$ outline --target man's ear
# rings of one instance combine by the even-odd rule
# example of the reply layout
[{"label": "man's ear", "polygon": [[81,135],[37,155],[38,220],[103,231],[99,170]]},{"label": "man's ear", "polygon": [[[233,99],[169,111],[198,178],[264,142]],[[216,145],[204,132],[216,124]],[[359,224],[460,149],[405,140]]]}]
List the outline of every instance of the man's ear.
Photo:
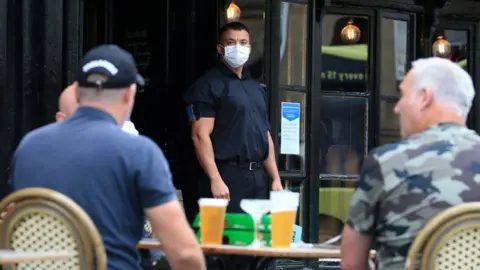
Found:
[{"label": "man's ear", "polygon": [[137,88],[136,84],[133,84],[124,92],[123,99],[125,103],[128,103],[132,102],[135,97]]},{"label": "man's ear", "polygon": [[433,95],[430,89],[426,88],[424,88],[417,93],[421,107],[421,109],[424,109],[429,107],[433,102]]},{"label": "man's ear", "polygon": [[221,44],[217,44],[217,51],[220,56],[223,56],[224,54],[224,48]]},{"label": "man's ear", "polygon": [[65,114],[61,112],[57,112],[55,116],[57,122],[60,122],[65,120],[66,116]]}]

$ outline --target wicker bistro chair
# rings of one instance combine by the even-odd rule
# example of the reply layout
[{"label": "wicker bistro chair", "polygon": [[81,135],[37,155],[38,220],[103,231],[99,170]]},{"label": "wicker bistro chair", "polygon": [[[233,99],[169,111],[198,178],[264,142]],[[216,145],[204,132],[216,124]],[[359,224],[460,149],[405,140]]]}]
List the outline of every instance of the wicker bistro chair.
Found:
[{"label": "wicker bistro chair", "polygon": [[10,195],[0,202],[0,212],[13,203],[13,209],[4,218],[0,225],[0,249],[10,249],[22,251],[71,251],[75,256],[65,260],[22,263],[4,266],[4,269],[41,270],[106,270],[106,253],[103,245],[103,241],[96,227],[88,215],[71,199],[55,191],[43,188],[29,188],[21,190]]},{"label": "wicker bistro chair", "polygon": [[[480,269],[480,202],[473,202],[471,203],[466,203],[451,207],[434,216],[422,229],[417,235],[409,250],[408,256],[405,269],[410,270],[475,270]],[[418,262],[421,267],[418,268]]]},{"label": "wicker bistro chair", "polygon": [[153,231],[150,220],[147,219],[144,224],[144,228],[145,230],[148,234],[148,236],[154,238],[155,236],[153,235]]}]

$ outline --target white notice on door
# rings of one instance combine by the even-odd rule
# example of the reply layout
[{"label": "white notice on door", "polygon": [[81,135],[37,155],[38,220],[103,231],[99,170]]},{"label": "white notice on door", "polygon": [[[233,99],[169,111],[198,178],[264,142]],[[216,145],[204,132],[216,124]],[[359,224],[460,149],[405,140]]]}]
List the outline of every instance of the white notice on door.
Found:
[{"label": "white notice on door", "polygon": [[280,154],[300,155],[300,103],[282,102],[281,105],[281,141]]}]

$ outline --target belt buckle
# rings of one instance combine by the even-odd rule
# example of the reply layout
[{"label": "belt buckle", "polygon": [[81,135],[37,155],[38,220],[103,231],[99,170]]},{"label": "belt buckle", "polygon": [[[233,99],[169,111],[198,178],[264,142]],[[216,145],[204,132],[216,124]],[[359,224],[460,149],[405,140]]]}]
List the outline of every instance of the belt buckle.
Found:
[{"label": "belt buckle", "polygon": [[255,166],[256,162],[250,162],[249,165],[249,171],[251,171],[255,170],[253,167],[254,164]]}]

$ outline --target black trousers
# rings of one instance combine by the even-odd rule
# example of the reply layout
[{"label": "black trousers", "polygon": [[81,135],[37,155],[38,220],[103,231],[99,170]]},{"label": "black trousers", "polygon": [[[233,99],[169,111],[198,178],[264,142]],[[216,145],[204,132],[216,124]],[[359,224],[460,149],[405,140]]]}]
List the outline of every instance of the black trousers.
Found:
[{"label": "black trousers", "polygon": [[[251,171],[247,169],[224,162],[217,162],[217,167],[223,180],[229,189],[230,193],[230,201],[227,208],[227,212],[232,213],[244,213],[240,206],[240,201],[243,199],[269,199],[270,181],[264,167]],[[200,197],[213,197],[211,190],[210,179],[202,172],[199,183],[199,193]]]}]

